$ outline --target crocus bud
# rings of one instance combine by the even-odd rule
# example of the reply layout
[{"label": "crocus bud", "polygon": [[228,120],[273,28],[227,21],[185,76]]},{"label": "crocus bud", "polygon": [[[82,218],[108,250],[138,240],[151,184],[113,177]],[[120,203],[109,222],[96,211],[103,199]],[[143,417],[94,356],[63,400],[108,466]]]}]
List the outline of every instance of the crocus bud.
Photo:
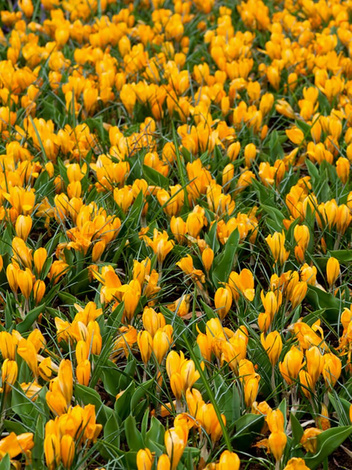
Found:
[{"label": "crocus bud", "polygon": [[88,359],[83,361],[78,364],[76,370],[76,374],[77,382],[82,385],[87,386],[89,385],[89,383],[91,372],[91,365],[89,360]]},{"label": "crocus bud", "polygon": [[327,279],[329,286],[333,285],[337,279],[340,273],[340,266],[339,262],[336,258],[332,257],[330,257],[327,263],[326,269]]},{"label": "crocus bud", "polygon": [[148,331],[140,331],[138,334],[137,338],[137,342],[141,355],[144,364],[147,365],[151,355],[153,346],[153,339],[151,335]]},{"label": "crocus bud", "polygon": [[171,470],[171,463],[169,458],[168,455],[164,454],[163,454],[158,458],[157,470]]},{"label": "crocus bud", "polygon": [[280,362],[279,367],[281,373],[286,382],[291,386],[297,378],[302,365],[303,359],[303,354],[296,346],[292,346],[289,352],[285,356],[283,362]]},{"label": "crocus bud", "polygon": [[219,288],[218,288],[215,294],[214,301],[217,312],[221,320],[223,320],[229,311],[231,307],[232,303],[232,296],[231,291],[229,287],[221,287]]},{"label": "crocus bud", "polygon": [[340,359],[332,353],[324,354],[324,363],[322,373],[327,386],[334,387],[341,374],[342,365]]},{"label": "crocus bud", "polygon": [[137,469],[140,470],[151,470],[153,463],[154,458],[152,454],[148,448],[144,449],[140,449],[137,454]]},{"label": "crocus bud", "polygon": [[248,168],[253,164],[251,163],[255,160],[256,154],[256,147],[254,144],[250,143],[245,146],[244,153],[246,167]]},{"label": "crocus bud", "polygon": [[44,296],[46,287],[44,281],[40,280],[37,280],[34,284],[33,289],[33,293],[34,299],[36,304],[39,304],[43,297]]},{"label": "crocus bud", "polygon": [[226,450],[221,454],[219,462],[218,467],[219,470],[239,470],[240,466],[240,460],[237,454],[236,453]]},{"label": "crocus bud", "polygon": [[339,178],[342,182],[344,185],[348,181],[350,170],[350,163],[348,159],[344,157],[340,157],[336,162],[336,171]]},{"label": "crocus bud", "polygon": [[181,458],[187,443],[188,437],[188,429],[183,426],[178,426],[169,429],[165,432],[165,436],[164,438],[166,450],[171,462],[171,470],[175,470],[176,469]]},{"label": "crocus bud", "polygon": [[285,449],[287,441],[287,437],[285,433],[283,432],[275,432],[270,434],[268,441],[268,443],[270,450],[274,457],[276,461],[280,461]]},{"label": "crocus bud", "polygon": [[11,391],[11,387],[15,382],[17,378],[18,372],[18,367],[16,361],[7,359],[3,362],[1,373],[2,371],[2,382],[5,393],[6,394],[10,392]]},{"label": "crocus bud", "polygon": [[202,253],[202,259],[203,265],[207,273],[208,272],[209,272],[211,268],[213,261],[214,257],[214,253],[212,249],[208,247],[204,249]]},{"label": "crocus bud", "polygon": [[31,230],[32,226],[32,220],[31,216],[27,215],[19,215],[17,218],[15,226],[16,234],[19,237],[25,241],[26,241]]},{"label": "crocus bud", "polygon": [[273,331],[265,337],[263,332],[261,335],[261,343],[263,347],[267,353],[270,361],[273,367],[277,363],[281,353],[283,344],[279,332]]},{"label": "crocus bud", "polygon": [[25,271],[19,270],[18,272],[17,279],[20,290],[24,297],[28,300],[32,291],[33,285],[33,277],[31,272],[27,267]]},{"label": "crocus bud", "polygon": [[75,443],[73,439],[69,434],[65,434],[61,439],[60,446],[60,450],[61,458],[64,468],[67,469],[71,468],[72,463],[75,455]]}]

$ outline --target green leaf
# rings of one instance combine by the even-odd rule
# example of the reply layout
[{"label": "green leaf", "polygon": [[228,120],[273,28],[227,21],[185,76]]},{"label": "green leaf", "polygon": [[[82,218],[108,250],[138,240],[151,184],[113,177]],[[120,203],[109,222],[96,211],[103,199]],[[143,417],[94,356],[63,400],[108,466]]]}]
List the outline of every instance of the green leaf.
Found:
[{"label": "green leaf", "polygon": [[131,358],[127,364],[121,376],[119,384],[120,388],[120,390],[122,390],[126,389],[133,379],[136,367],[136,362],[134,358],[130,355]]},{"label": "green leaf", "polygon": [[6,454],[2,459],[0,463],[0,470],[10,470],[11,466],[10,458],[9,454]]},{"label": "green leaf", "polygon": [[113,328],[117,328],[120,325],[124,310],[124,304],[122,301],[114,310],[109,316],[107,321],[107,325]]},{"label": "green leaf", "polygon": [[230,235],[225,245],[225,249],[220,257],[214,259],[213,266],[214,266],[213,271],[212,278],[215,285],[219,287],[221,283],[227,282],[230,274],[233,267],[234,261],[240,238],[238,230],[236,228]]},{"label": "green leaf", "polygon": [[136,406],[137,406],[141,399],[147,395],[149,390],[155,382],[154,378],[149,380],[139,385],[136,389],[131,399],[131,408],[133,411]]},{"label": "green leaf", "polygon": [[104,427],[104,441],[108,442],[112,445],[118,449],[120,446],[120,430],[118,422],[115,415],[113,414],[112,414],[107,421]]},{"label": "green leaf", "polygon": [[215,253],[217,253],[220,247],[220,244],[218,240],[217,233],[217,224],[215,221],[211,227],[208,233],[205,234],[205,240],[209,246],[214,252]]},{"label": "green leaf", "polygon": [[215,397],[219,405],[220,412],[225,415],[226,419],[227,426],[231,426],[235,420],[239,419],[240,415],[240,402],[241,402],[237,387],[233,384],[230,388],[222,377],[223,376],[219,375],[214,379],[214,386],[216,390],[216,393]]},{"label": "green leaf", "polygon": [[306,296],[306,300],[316,309],[325,309],[324,315],[330,323],[337,323],[340,309],[340,303],[338,299],[331,294],[323,291],[323,290],[311,285],[308,285],[308,290]]},{"label": "green leaf", "polygon": [[143,193],[141,190],[140,192],[136,198],[128,214],[128,216],[126,220],[125,219],[126,226],[127,224],[130,230],[132,228],[130,227],[135,227],[138,225],[144,206],[144,198]]},{"label": "green leaf", "polygon": [[352,426],[345,426],[339,427],[331,428],[323,432],[317,436],[317,453],[313,455],[309,454],[308,453],[305,459],[305,462],[308,467],[313,470],[315,469],[330,455],[352,434]]},{"label": "green leaf", "polygon": [[145,448],[145,446],[142,435],[138,429],[137,428],[136,422],[135,418],[131,415],[129,415],[125,421],[124,426],[127,443],[130,449],[136,451],[140,450],[141,448]]},{"label": "green leaf", "polygon": [[249,432],[259,432],[263,425],[264,421],[264,417],[261,415],[251,414],[253,413],[247,413],[239,418],[235,423],[236,437],[243,434],[247,434]]},{"label": "green leaf", "polygon": [[293,438],[292,445],[293,447],[299,444],[304,432],[302,427],[300,423],[296,417],[293,413],[290,413],[290,419],[292,431]]},{"label": "green leaf", "polygon": [[261,204],[260,208],[268,215],[265,219],[267,226],[276,231],[281,232],[283,228],[283,221],[285,218],[284,214],[279,210],[274,207],[263,204]]},{"label": "green leaf", "polygon": [[169,189],[170,184],[169,179],[164,176],[160,173],[154,169],[148,166],[143,164],[143,173],[148,183],[153,185],[163,187],[161,188]]},{"label": "green leaf", "polygon": [[298,128],[300,128],[305,135],[306,135],[310,134],[311,128],[311,126],[305,122],[304,121],[296,120],[295,122]]},{"label": "green leaf", "polygon": [[114,363],[108,360],[105,367],[103,367],[101,372],[102,376],[102,380],[104,385],[105,390],[111,395],[115,397],[120,391],[119,382],[122,374],[120,370],[116,366]]},{"label": "green leaf", "polygon": [[39,470],[44,469],[43,455],[44,451],[45,424],[43,416],[39,415],[36,423],[34,437],[34,446],[32,450],[33,467]]},{"label": "green leaf", "polygon": [[146,443],[147,447],[149,447],[149,443],[157,443],[161,445],[165,444],[164,443],[164,439],[165,429],[161,422],[153,416],[152,415],[150,428],[149,430],[146,434]]},{"label": "green leaf", "polygon": [[344,250],[330,250],[329,253],[332,257],[335,257],[339,262],[343,263],[343,264],[352,262],[352,250],[346,250],[348,249]]},{"label": "green leaf", "polygon": [[16,326],[17,331],[18,331],[22,334],[26,333],[31,328],[33,324],[37,319],[40,314],[45,308],[45,303],[41,305],[40,305],[29,312],[28,313],[23,321]]},{"label": "green leaf", "polygon": [[134,392],[135,386],[134,382],[131,382],[124,392],[116,401],[114,407],[115,412],[117,416],[120,420],[122,423],[125,419],[130,413],[131,408],[130,405],[131,397]]},{"label": "green leaf", "polygon": [[347,426],[350,424],[349,415],[349,410],[351,405],[350,402],[340,396],[339,397],[335,391],[335,396],[331,393],[329,393],[329,399],[337,414],[339,419],[340,424],[343,425]]}]

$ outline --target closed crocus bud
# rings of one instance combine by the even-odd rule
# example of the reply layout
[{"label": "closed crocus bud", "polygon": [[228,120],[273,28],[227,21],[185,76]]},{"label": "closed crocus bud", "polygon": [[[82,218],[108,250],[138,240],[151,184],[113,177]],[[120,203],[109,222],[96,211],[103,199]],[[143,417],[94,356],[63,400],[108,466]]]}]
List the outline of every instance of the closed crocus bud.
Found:
[{"label": "closed crocus bud", "polygon": [[333,286],[338,277],[340,273],[340,266],[339,262],[336,258],[332,257],[330,257],[327,263],[326,269],[327,279],[329,286]]},{"label": "closed crocus bud", "polygon": [[246,167],[248,168],[253,164],[251,163],[255,160],[257,149],[256,151],[256,147],[254,144],[250,143],[245,146],[244,153]]},{"label": "closed crocus bud", "polygon": [[224,96],[221,100],[221,107],[222,115],[225,116],[229,112],[230,108],[230,100],[228,96]]},{"label": "closed crocus bud", "polygon": [[336,162],[336,171],[339,178],[342,182],[344,184],[346,184],[348,180],[350,171],[350,163],[348,159],[344,157],[340,157]]},{"label": "closed crocus bud", "polygon": [[279,367],[281,373],[286,382],[290,385],[294,384],[294,383],[297,378],[302,365],[303,359],[303,354],[296,346],[292,346],[289,352],[285,356],[283,362],[280,362]]},{"label": "closed crocus bud", "polygon": [[214,253],[212,249],[208,247],[204,249],[202,253],[202,262],[206,272],[209,272],[211,268],[214,258]]},{"label": "closed crocus bud", "polygon": [[269,412],[266,419],[268,426],[271,432],[271,433],[282,432],[284,431],[284,416],[281,410],[277,409]]},{"label": "closed crocus bud", "polygon": [[58,372],[57,380],[59,385],[60,390],[66,401],[68,405],[71,401],[73,392],[73,379],[72,364],[70,360],[66,359],[61,361]]},{"label": "closed crocus bud", "polygon": [[296,225],[294,229],[294,237],[297,244],[299,246],[302,248],[303,252],[305,252],[308,246],[310,238],[310,234],[309,229],[306,225]]},{"label": "closed crocus bud", "polygon": [[188,429],[183,426],[178,426],[168,429],[165,433],[164,441],[167,453],[171,462],[171,470],[175,470],[176,469],[181,458],[187,443],[188,437]]},{"label": "closed crocus bud", "polygon": [[230,159],[232,162],[236,160],[239,154],[241,147],[241,146],[240,142],[235,142],[231,144],[230,144],[229,148],[228,146],[227,154]]},{"label": "closed crocus bud", "polygon": [[99,261],[104,251],[106,246],[106,242],[104,240],[100,240],[95,243],[92,250],[92,262],[95,263]]},{"label": "closed crocus bud", "polygon": [[143,312],[142,319],[143,325],[146,330],[150,333],[153,338],[156,332],[157,332],[159,328],[163,328],[166,324],[165,317],[160,313],[156,313],[156,311],[152,308],[146,307]]},{"label": "closed crocus bud", "polygon": [[149,449],[145,448],[147,449],[140,449],[137,454],[137,469],[140,470],[151,470],[153,464],[153,460],[154,460],[153,456]]},{"label": "closed crocus bud", "polygon": [[269,448],[276,461],[280,461],[284,452],[286,445],[287,441],[287,437],[285,433],[283,432],[275,432],[270,434],[268,441]]},{"label": "closed crocus bud", "polygon": [[293,309],[300,305],[304,298],[305,298],[308,288],[308,286],[306,282],[301,281],[297,283],[297,284],[293,289],[289,299],[291,301],[292,307]]},{"label": "closed crocus bud", "polygon": [[78,383],[82,385],[87,386],[89,385],[89,383],[91,372],[91,365],[89,360],[88,359],[81,362],[77,365],[76,372],[76,376]]},{"label": "closed crocus bud", "polygon": [[187,231],[190,236],[194,238],[197,238],[199,234],[202,229],[204,224],[202,216],[197,213],[193,212],[188,215],[186,222]]},{"label": "closed crocus bud", "polygon": [[217,465],[218,470],[239,470],[240,466],[240,460],[237,454],[236,453],[225,450],[221,455],[220,457],[218,467]]},{"label": "closed crocus bud", "polygon": [[185,236],[187,232],[187,226],[185,221],[180,217],[174,217],[174,215],[171,219],[170,223],[170,227],[172,232],[178,243],[182,243],[185,239]]},{"label": "closed crocus bud", "polygon": [[65,434],[61,439],[60,446],[61,461],[65,469],[70,469],[75,455],[75,443],[73,439],[69,434]]},{"label": "closed crocus bud", "polygon": [[46,287],[44,281],[40,280],[37,280],[34,284],[33,289],[33,293],[34,299],[36,304],[39,304],[43,297],[44,296]]},{"label": "closed crocus bud", "polygon": [[33,285],[33,277],[32,272],[27,267],[25,271],[19,270],[18,272],[17,279],[20,290],[24,297],[28,300],[32,291]]},{"label": "closed crocus bud", "polygon": [[261,335],[261,343],[263,347],[267,353],[270,361],[273,367],[278,361],[282,350],[283,343],[280,335],[278,331],[273,331],[265,337],[263,332]]},{"label": "closed crocus bud", "polygon": [[197,343],[201,354],[204,359],[209,362],[211,361],[212,347],[212,341],[207,334],[199,333],[197,337]]},{"label": "closed crocus bud", "polygon": [[148,331],[140,331],[138,334],[137,338],[137,342],[141,355],[144,364],[147,365],[148,362],[150,358],[153,348],[153,339],[151,335]]},{"label": "closed crocus bud", "polygon": [[222,184],[224,188],[224,191],[228,190],[229,186],[230,186],[231,182],[234,178],[234,167],[232,163],[226,165],[223,171],[222,176]]},{"label": "closed crocus bud", "polygon": [[284,232],[280,233],[276,232],[272,235],[270,235],[266,237],[266,241],[272,253],[275,263],[278,262],[282,264],[286,261],[289,255],[289,253],[285,248],[285,236]]},{"label": "closed crocus bud", "polygon": [[4,389],[5,393],[7,393],[11,391],[12,386],[15,382],[17,378],[18,372],[18,367],[16,361],[7,359],[3,362],[1,373],[2,373],[2,385]]},{"label": "closed crocus bud", "polygon": [[15,358],[16,351],[17,345],[17,341],[14,336],[9,333],[5,331],[1,332],[0,333],[0,349],[3,359],[9,359],[14,360]]},{"label": "closed crocus bud", "polygon": [[31,230],[32,226],[32,220],[31,216],[27,215],[27,216],[23,215],[19,215],[17,218],[15,226],[16,234],[19,237],[25,241],[26,241]]},{"label": "closed crocus bud", "polygon": [[232,296],[231,291],[229,287],[225,287],[225,288],[219,287],[216,292],[214,299],[215,307],[219,316],[221,320],[223,320],[229,311],[231,307],[232,303]]},{"label": "closed crocus bud", "polygon": [[268,80],[271,85],[277,90],[278,90],[280,85],[280,81],[281,77],[280,78],[280,73],[277,67],[271,66],[269,66],[266,71]]},{"label": "closed crocus bud", "polygon": [[352,422],[352,405],[350,405],[349,412],[349,417],[351,424]]},{"label": "closed crocus bud", "polygon": [[60,461],[60,451],[61,453],[59,438],[55,434],[51,433],[46,435],[44,442],[44,451],[47,467],[51,470],[55,468],[59,465]]},{"label": "closed crocus bud", "polygon": [[158,458],[157,470],[170,470],[171,468],[171,464],[170,459],[167,454],[163,454]]},{"label": "closed crocus bud", "polygon": [[305,352],[306,356],[307,369],[312,381],[313,387],[317,381],[322,371],[324,364],[324,358],[321,353],[317,346],[312,346]]},{"label": "closed crocus bud", "polygon": [[327,386],[334,387],[341,374],[342,365],[340,360],[335,354],[329,353],[324,355],[324,363],[322,373]]},{"label": "closed crocus bud", "polygon": [[33,258],[35,269],[38,275],[40,275],[47,257],[47,251],[45,248],[41,247],[34,251],[33,256]]},{"label": "closed crocus bud", "polygon": [[315,454],[317,450],[317,436],[323,432],[321,429],[313,428],[309,428],[304,430],[304,432],[300,442],[303,446],[306,451]]},{"label": "closed crocus bud", "polygon": [[308,468],[305,464],[305,461],[301,458],[294,458],[290,459],[284,469],[285,470],[309,470],[309,466]]},{"label": "closed crocus bud", "polygon": [[301,385],[301,389],[304,395],[309,399],[311,396],[311,394],[314,390],[314,385],[312,379],[310,375],[307,371],[303,370],[302,369],[299,373],[299,381]]},{"label": "closed crocus bud", "polygon": [[274,104],[274,96],[270,93],[265,93],[262,97],[260,101],[260,105],[259,108],[263,115],[264,116],[270,112]]},{"label": "closed crocus bud", "polygon": [[159,329],[155,334],[155,335],[153,339],[153,351],[157,361],[160,365],[163,360],[170,346],[170,341],[169,337],[166,332],[165,332],[161,329]]},{"label": "closed crocus bud", "polygon": [[258,393],[259,385],[259,377],[256,373],[256,375],[252,377],[245,381],[244,389],[245,405],[246,403],[247,408],[251,408],[253,403],[256,399]]}]

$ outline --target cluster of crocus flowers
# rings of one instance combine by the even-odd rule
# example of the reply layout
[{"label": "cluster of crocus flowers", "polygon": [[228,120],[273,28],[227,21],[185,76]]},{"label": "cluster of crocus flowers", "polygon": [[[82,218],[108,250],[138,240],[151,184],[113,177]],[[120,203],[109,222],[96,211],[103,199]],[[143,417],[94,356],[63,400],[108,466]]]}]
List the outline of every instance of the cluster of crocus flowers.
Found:
[{"label": "cluster of crocus flowers", "polygon": [[265,447],[273,456],[276,462],[276,468],[279,468],[279,464],[281,460],[284,453],[287,442],[287,436],[285,432],[285,418],[283,414],[280,409],[272,410],[269,406],[263,407],[258,411],[265,416],[265,420],[270,433],[268,438],[261,441],[256,445],[260,447]]},{"label": "cluster of crocus flowers", "polygon": [[[298,0],[276,1],[274,10],[262,0],[244,0],[233,10],[214,0],[143,0],[122,5],[114,0],[40,0],[19,0],[11,11],[1,10],[0,111],[0,273],[1,429],[9,434],[0,441],[0,458],[22,456],[30,466],[30,451],[42,437],[38,425],[46,422],[44,448],[47,468],[94,466],[88,446],[96,440],[105,422],[104,438],[109,444],[96,447],[102,458],[127,451],[127,433],[110,434],[116,413],[120,430],[124,427],[121,416],[111,408],[111,397],[118,395],[116,409],[127,400],[142,436],[121,459],[135,459],[138,469],[174,469],[194,458],[194,465],[211,469],[240,468],[239,457],[229,450],[235,426],[224,406],[228,393],[240,392],[240,414],[245,420],[248,412],[264,414],[270,431],[267,444],[278,468],[307,470],[303,459],[289,455],[283,413],[255,400],[268,392],[270,370],[274,405],[287,394],[286,405],[301,422],[300,405],[308,401],[316,428],[306,428],[300,443],[311,455],[317,452],[318,435],[331,424],[328,417],[351,375],[352,333],[348,268],[352,217],[351,164],[352,158],[352,38],[349,2]],[[157,444],[144,436],[152,406],[154,429],[165,427]],[[80,407],[79,390],[86,390],[85,398],[102,402],[102,408]],[[127,379],[138,392],[120,401]],[[32,405],[34,429],[20,410]],[[160,420],[166,408],[177,414],[173,422]],[[221,408],[202,390],[209,384]],[[337,409],[331,425],[343,425]],[[34,433],[16,436],[13,430],[28,429]],[[146,386],[144,400],[135,399]],[[202,448],[199,456],[187,446]]]},{"label": "cluster of crocus flowers", "polygon": [[70,468],[82,449],[84,450],[90,443],[95,443],[102,429],[102,425],[96,423],[96,413],[94,405],[87,405],[84,407],[77,405],[68,408],[67,412],[62,414],[54,419],[47,422],[45,427],[44,450],[46,463],[49,469],[55,469],[60,467],[60,463],[65,468]]},{"label": "cluster of crocus flowers", "polygon": [[246,358],[248,341],[248,330],[243,326],[234,331],[226,327],[223,327],[219,319],[214,318],[206,323],[206,333],[199,332],[197,339],[197,343],[203,358],[210,364],[214,355],[215,357],[220,364],[228,363],[229,367],[236,372],[238,371],[238,365],[241,360]]},{"label": "cluster of crocus flowers", "polygon": [[[45,248],[39,248],[33,252],[26,244],[23,238],[19,237],[14,237],[12,244],[12,248],[13,256],[11,262],[7,266],[6,271],[6,275],[10,288],[17,299],[18,290],[22,295],[28,310],[31,297],[36,305],[42,301],[46,288],[42,273],[47,260],[47,252]],[[53,264],[48,275],[49,279],[55,265]]]}]

